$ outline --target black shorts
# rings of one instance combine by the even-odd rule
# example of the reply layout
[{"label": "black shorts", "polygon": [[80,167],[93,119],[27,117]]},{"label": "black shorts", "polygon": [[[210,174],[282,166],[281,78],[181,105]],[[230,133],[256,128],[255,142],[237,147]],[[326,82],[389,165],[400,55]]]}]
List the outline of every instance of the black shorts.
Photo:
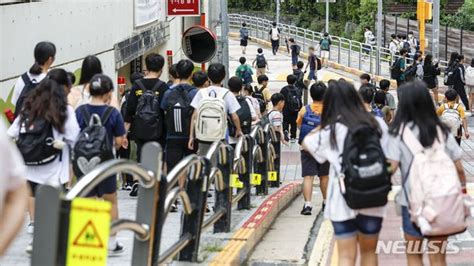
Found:
[{"label": "black shorts", "polygon": [[194,149],[193,151],[188,149],[188,145],[189,139],[168,139],[166,145],[165,149],[166,153],[166,157],[167,169],[169,173],[182,159],[183,159],[187,156],[195,153]]},{"label": "black shorts", "polygon": [[241,39],[240,42],[240,46],[242,46],[246,47],[248,44],[248,39]]},{"label": "black shorts", "polygon": [[307,152],[303,150],[302,149],[301,154],[301,155],[302,177],[309,176],[328,176],[329,174],[329,170],[330,166],[329,162],[326,162],[322,164],[318,163],[312,156],[312,155]]},{"label": "black shorts", "polygon": [[[35,197],[36,195],[36,191],[39,186],[41,185],[43,185],[29,180],[27,180],[27,182],[32,192],[32,197]],[[65,191],[66,186],[64,185],[66,184],[63,184],[61,185],[62,191]]]},{"label": "black shorts", "polygon": [[87,196],[88,197],[101,197],[105,194],[112,194],[116,192],[117,190],[117,177],[118,176],[114,175],[107,178],[96,186],[92,190]]}]

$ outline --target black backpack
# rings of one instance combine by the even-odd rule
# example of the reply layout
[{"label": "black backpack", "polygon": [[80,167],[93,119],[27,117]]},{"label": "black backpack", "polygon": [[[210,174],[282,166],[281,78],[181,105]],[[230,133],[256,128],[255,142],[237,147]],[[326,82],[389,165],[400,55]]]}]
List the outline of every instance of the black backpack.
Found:
[{"label": "black backpack", "polygon": [[380,143],[380,134],[378,130],[373,128],[366,124],[362,124],[355,128],[349,129],[344,143],[344,149],[342,155],[342,162],[341,175],[343,183],[339,182],[342,193],[348,206],[352,209],[358,209],[384,206],[387,202],[387,196],[391,188],[390,176],[387,170],[386,159]]},{"label": "black backpack", "polygon": [[125,118],[127,110],[128,101],[130,93],[130,91],[126,91],[123,97],[124,97],[124,100],[121,106],[120,112],[122,116],[122,118]]},{"label": "black backpack", "polygon": [[296,55],[300,55],[301,50],[301,46],[297,45],[295,45],[295,51]]},{"label": "black backpack", "polygon": [[254,92],[252,93],[252,97],[253,97],[258,100],[260,111],[260,113],[263,114],[266,110],[267,105],[266,104],[263,92],[264,88],[262,88],[259,90],[257,86],[254,88]]},{"label": "black backpack", "polygon": [[143,93],[139,99],[138,102],[133,122],[133,130],[132,130],[134,138],[141,141],[151,141],[159,139],[163,133],[163,121],[162,114],[160,108],[160,103],[158,95],[156,93],[159,88],[164,84],[162,81],[158,81],[150,91],[144,85],[141,80],[137,80],[136,83]]},{"label": "black backpack", "polygon": [[21,77],[25,85],[21,92],[16,104],[14,113],[16,118],[20,113],[23,107],[24,103],[25,100],[31,91],[36,88],[36,86],[40,83],[35,83],[31,80],[30,79],[27,73],[24,73]]},{"label": "black backpack", "polygon": [[453,63],[452,65],[447,67],[444,72],[444,84],[448,86],[453,86],[454,84],[455,78],[454,80],[455,72],[458,67],[458,63]]},{"label": "black backpack", "polygon": [[406,40],[403,44],[403,49],[407,49],[405,50],[410,51],[411,47],[410,48],[410,43],[407,41]]},{"label": "black backpack", "polygon": [[[250,134],[252,126],[252,119],[250,107],[245,97],[243,96],[237,96],[236,98],[240,105],[240,109],[235,113],[238,115],[240,122],[241,129],[243,134]],[[231,136],[235,136],[236,130],[236,129],[229,115],[228,119],[229,125],[228,124],[229,134]]]},{"label": "black backpack", "polygon": [[391,75],[391,79],[395,79],[396,80],[400,79],[401,75],[402,75],[401,66],[400,66],[402,58],[397,58],[399,59],[395,60],[390,69]]},{"label": "black backpack", "polygon": [[300,89],[294,86],[288,86],[287,98],[286,99],[285,106],[287,106],[287,110],[291,112],[299,112],[303,105],[302,104],[301,94]]},{"label": "black backpack", "polygon": [[264,55],[257,55],[256,60],[257,69],[258,68],[265,68],[266,66],[266,61]]},{"label": "black backpack", "polygon": [[406,81],[413,81],[415,78],[417,69],[417,65],[410,65],[403,74],[405,82]]},{"label": "black backpack", "polygon": [[94,169],[98,165],[108,160],[114,159],[113,147],[112,142],[109,137],[105,126],[115,108],[108,106],[101,118],[96,114],[91,115],[87,109],[87,105],[80,105],[78,108],[88,126],[82,130],[74,147],[73,154],[73,172],[77,177],[81,177]]},{"label": "black backpack", "polygon": [[304,72],[298,69],[295,69],[293,73],[297,78],[297,80],[295,86],[301,90],[306,89],[306,85],[304,83]]},{"label": "black backpack", "polygon": [[42,118],[36,118],[29,126],[28,115],[23,113],[21,122],[20,123],[20,130],[18,138],[16,142],[18,148],[24,160],[26,166],[34,166],[47,164],[53,162],[56,158],[62,154],[62,151],[53,147],[54,137],[52,124],[48,121]]},{"label": "black backpack", "polygon": [[174,136],[189,137],[191,120],[192,115],[194,110],[190,105],[192,98],[188,97],[190,92],[196,88],[188,85],[182,85],[180,84],[170,91],[167,98],[165,119],[166,123],[167,132]]}]

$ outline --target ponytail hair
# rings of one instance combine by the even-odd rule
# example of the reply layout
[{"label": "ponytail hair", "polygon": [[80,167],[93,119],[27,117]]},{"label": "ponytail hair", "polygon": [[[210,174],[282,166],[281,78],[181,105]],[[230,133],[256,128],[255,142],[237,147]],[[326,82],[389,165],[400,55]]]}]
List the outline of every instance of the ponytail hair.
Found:
[{"label": "ponytail hair", "polygon": [[35,46],[34,51],[34,55],[35,61],[34,63],[28,71],[32,74],[37,75],[41,74],[43,70],[42,66],[46,63],[48,59],[52,57],[54,59],[56,52],[56,48],[54,44],[50,42],[44,41],[45,42],[40,42]]}]

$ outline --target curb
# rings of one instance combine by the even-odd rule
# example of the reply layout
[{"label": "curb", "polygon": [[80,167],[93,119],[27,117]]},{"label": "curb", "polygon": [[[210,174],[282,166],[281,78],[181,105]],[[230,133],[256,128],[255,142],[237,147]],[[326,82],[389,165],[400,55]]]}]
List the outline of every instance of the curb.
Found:
[{"label": "curb", "polygon": [[242,265],[248,258],[251,252],[270,227],[280,212],[286,208],[292,200],[300,194],[302,190],[302,184],[297,182],[292,182],[281,188],[270,196],[262,203],[251,217],[245,222],[241,228],[237,230],[224,247],[222,251],[208,264],[212,266],[223,265]]},{"label": "curb", "polygon": [[[367,73],[365,72],[355,68],[345,66],[341,64],[336,63],[332,61],[328,61],[328,65],[332,68],[336,69],[341,70],[347,73],[359,76],[362,74]],[[395,80],[385,77],[377,75],[371,75],[372,79],[378,82],[383,79],[387,79],[390,81],[390,85],[391,89],[396,89],[397,85],[396,80]],[[248,39],[259,44],[267,47],[271,47],[271,43],[268,41],[263,40],[252,37]],[[229,32],[229,37],[235,38],[239,38],[239,33],[233,32]],[[307,59],[308,58],[308,54],[304,52],[301,52],[299,56],[299,57]],[[287,52],[285,47],[281,47],[280,45],[279,51],[283,52]]]}]

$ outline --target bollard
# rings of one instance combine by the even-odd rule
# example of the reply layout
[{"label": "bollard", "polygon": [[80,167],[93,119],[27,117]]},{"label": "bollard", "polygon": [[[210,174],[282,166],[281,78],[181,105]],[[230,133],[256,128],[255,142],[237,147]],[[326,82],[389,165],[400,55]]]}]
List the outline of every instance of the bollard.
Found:
[{"label": "bollard", "polygon": [[242,197],[238,202],[238,210],[246,209],[250,209],[250,198],[251,200],[250,194],[251,190],[250,181],[250,176],[252,172],[253,158],[252,159],[253,140],[250,139],[248,135],[247,135],[243,137],[244,139],[242,147],[243,151],[242,155],[244,160],[244,168],[245,172],[239,175],[239,178],[244,185],[243,189],[238,189],[238,193],[246,193]]}]

